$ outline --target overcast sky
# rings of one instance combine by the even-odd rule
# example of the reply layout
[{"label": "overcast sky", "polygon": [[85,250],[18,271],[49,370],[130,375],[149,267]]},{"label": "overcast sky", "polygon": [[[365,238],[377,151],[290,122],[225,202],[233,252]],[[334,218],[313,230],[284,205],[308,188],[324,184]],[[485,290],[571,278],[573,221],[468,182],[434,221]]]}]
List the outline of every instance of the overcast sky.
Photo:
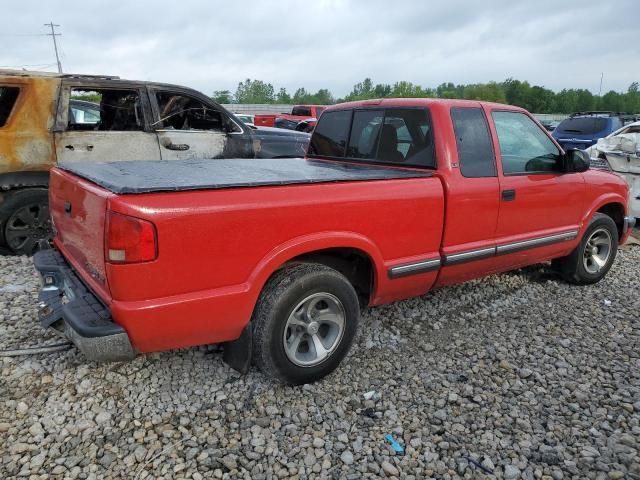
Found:
[{"label": "overcast sky", "polygon": [[611,89],[621,91],[640,78],[640,44],[638,40],[639,0],[594,0],[480,1],[372,0],[170,1],[129,1],[22,0],[4,3],[0,20],[0,66],[34,65],[38,68],[56,69],[51,37],[24,35],[45,33],[44,23],[50,20],[61,25],[59,41],[65,72],[113,74],[128,78],[185,84],[209,94],[226,88],[234,92],[239,81],[248,78],[264,80],[291,92],[301,86],[311,90],[328,87],[336,97],[346,95],[355,83],[369,76],[376,84],[405,80],[433,88],[443,82],[465,83],[495,81],[513,77],[556,90],[575,87],[598,93],[601,71],[604,75],[603,93]]}]

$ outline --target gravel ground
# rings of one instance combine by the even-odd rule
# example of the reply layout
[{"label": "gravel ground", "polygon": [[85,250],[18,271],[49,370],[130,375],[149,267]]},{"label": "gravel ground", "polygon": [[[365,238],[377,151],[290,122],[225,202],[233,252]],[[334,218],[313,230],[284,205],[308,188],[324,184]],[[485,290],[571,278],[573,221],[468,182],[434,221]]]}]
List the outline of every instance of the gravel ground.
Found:
[{"label": "gravel ground", "polygon": [[[388,477],[407,478],[640,479],[640,247],[624,247],[607,279],[591,287],[571,287],[540,266],[443,289],[415,299],[363,312],[363,330],[349,358],[337,372],[319,383],[302,387],[277,386],[255,371],[244,377],[228,369],[214,346],[142,356],[129,363],[93,364],[74,351],[15,358],[0,358],[0,478],[373,478]],[[38,282],[28,258],[0,258],[0,349],[59,342],[37,325],[35,310]],[[389,433],[405,448],[405,455],[395,455],[384,437]]]}]

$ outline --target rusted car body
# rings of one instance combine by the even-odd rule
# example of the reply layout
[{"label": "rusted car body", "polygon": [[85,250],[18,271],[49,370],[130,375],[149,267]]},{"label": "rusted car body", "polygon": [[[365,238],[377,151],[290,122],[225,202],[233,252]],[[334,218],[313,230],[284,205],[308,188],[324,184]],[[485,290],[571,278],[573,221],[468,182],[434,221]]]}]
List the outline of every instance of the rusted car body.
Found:
[{"label": "rusted car body", "polygon": [[29,254],[37,248],[39,240],[51,236],[47,200],[48,170],[58,162],[88,161],[175,160],[229,158],[274,158],[304,156],[310,136],[306,133],[275,129],[249,127],[207,96],[186,87],[159,83],[123,80],[115,77],[0,70],[0,247],[12,253]]}]

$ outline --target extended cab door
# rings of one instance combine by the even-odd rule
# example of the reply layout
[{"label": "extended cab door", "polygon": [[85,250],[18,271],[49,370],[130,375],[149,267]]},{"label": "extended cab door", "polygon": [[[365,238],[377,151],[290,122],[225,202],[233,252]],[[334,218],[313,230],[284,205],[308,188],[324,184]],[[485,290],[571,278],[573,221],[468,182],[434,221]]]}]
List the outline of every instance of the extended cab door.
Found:
[{"label": "extended cab door", "polygon": [[157,137],[150,129],[150,109],[145,89],[137,86],[105,81],[91,85],[84,82],[80,84],[65,84],[62,89],[54,131],[55,148],[58,161],[84,161],[89,160],[102,161],[141,160],[160,159]]},{"label": "extended cab door", "polygon": [[211,103],[200,97],[194,92],[188,92],[175,89],[151,88],[150,95],[155,117],[153,124],[158,137],[161,158],[165,160],[184,159],[206,159],[240,157],[244,158],[253,156],[252,143],[243,130],[223,109],[217,108]]},{"label": "extended cab door", "polygon": [[448,148],[443,148],[438,167],[443,173],[443,180],[445,184],[446,200],[445,226],[442,244],[443,265],[436,286],[441,286],[464,281],[495,270],[495,234],[498,221],[499,203],[499,187],[494,148],[486,116],[480,103],[474,107],[467,104],[452,107],[450,111],[443,109],[438,124],[438,136]]},{"label": "extended cab door", "polygon": [[564,173],[563,153],[536,122],[525,112],[487,107],[488,114],[492,119],[494,131],[497,138],[500,164],[500,206],[496,236],[498,260],[503,270],[567,254],[575,247],[580,221],[584,211],[585,184],[581,173]]}]

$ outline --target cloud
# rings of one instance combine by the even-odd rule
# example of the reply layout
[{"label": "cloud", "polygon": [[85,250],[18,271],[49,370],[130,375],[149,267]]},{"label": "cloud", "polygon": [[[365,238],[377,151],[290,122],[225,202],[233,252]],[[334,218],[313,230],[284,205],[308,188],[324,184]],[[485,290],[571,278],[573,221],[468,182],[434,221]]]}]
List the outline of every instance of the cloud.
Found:
[{"label": "cloud", "polygon": [[[72,72],[114,74],[129,78],[185,84],[208,93],[220,89],[235,90],[238,82],[246,78],[258,78],[293,91],[302,85],[310,90],[329,88],[337,97],[349,92],[353,84],[369,76],[377,83],[404,80],[433,87],[443,82],[466,83],[518,78],[556,90],[577,87],[598,91],[601,71],[604,75],[604,90],[624,90],[639,77],[640,46],[634,39],[640,14],[640,3],[633,0],[618,0],[615,5],[599,1],[564,1],[513,2],[508,0],[462,1],[384,0],[356,1],[322,0],[303,2],[289,0],[232,2],[183,0],[178,2],[140,0],[136,2],[98,1],[88,2],[23,0],[0,19],[0,30],[5,34],[46,33],[43,24],[51,19],[61,25],[62,67]],[[20,37],[1,36],[0,65],[55,64],[49,36]]]}]

